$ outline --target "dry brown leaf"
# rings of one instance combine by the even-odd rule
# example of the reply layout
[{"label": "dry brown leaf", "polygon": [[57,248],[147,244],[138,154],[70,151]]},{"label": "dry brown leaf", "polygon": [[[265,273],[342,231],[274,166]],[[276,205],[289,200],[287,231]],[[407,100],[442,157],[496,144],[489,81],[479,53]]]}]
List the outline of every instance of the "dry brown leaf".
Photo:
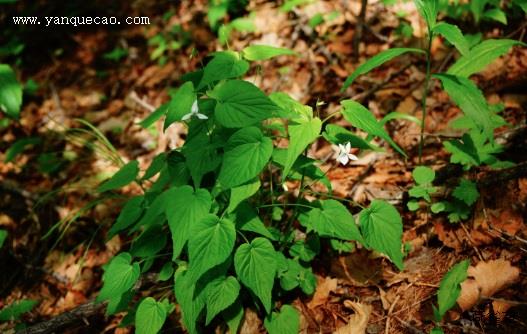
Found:
[{"label": "dry brown leaf", "polygon": [[509,261],[501,259],[484,262],[480,262],[475,266],[468,267],[468,279],[461,284],[461,293],[457,302],[463,311],[467,310],[478,303],[482,297],[490,297],[502,289],[518,280],[520,272],[518,268],[511,265]]},{"label": "dry brown leaf", "polygon": [[350,308],[356,313],[349,317],[349,321],[346,325],[339,328],[333,334],[365,334],[367,326],[372,309],[372,305],[363,304],[358,302],[354,302],[347,300],[344,303],[345,306]]},{"label": "dry brown leaf", "polygon": [[321,305],[325,304],[327,301],[331,292],[335,291],[337,288],[337,278],[333,279],[329,277],[327,277],[322,280],[320,278],[315,292],[312,300],[306,305],[312,310]]},{"label": "dry brown leaf", "polygon": [[243,321],[240,330],[240,334],[256,334],[260,333],[261,321],[256,313],[251,309],[246,309],[245,312]]}]

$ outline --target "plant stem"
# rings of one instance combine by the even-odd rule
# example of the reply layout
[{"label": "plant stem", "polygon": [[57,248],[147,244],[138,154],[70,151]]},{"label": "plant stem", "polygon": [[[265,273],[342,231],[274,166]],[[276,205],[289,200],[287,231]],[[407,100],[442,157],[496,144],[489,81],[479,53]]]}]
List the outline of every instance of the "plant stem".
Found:
[{"label": "plant stem", "polygon": [[426,69],[426,73],[424,85],[423,89],[422,104],[422,116],[419,147],[418,153],[419,157],[418,161],[420,165],[422,162],[422,153],[424,141],[424,135],[426,115],[426,106],[427,96],[429,92],[429,83],[431,75],[431,48],[433,35],[429,28],[428,33],[428,43],[426,51],[426,63],[427,61]]},{"label": "plant stem", "polygon": [[289,206],[296,207],[302,207],[310,209],[316,208],[314,206],[304,205],[305,204],[291,203],[276,203],[274,204],[269,204],[258,206],[257,207],[258,209],[262,208],[273,207],[285,207]]}]

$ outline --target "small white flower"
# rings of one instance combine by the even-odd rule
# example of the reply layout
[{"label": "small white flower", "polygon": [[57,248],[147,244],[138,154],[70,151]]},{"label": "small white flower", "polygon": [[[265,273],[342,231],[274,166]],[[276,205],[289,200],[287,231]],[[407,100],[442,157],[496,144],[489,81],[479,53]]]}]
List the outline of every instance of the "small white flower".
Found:
[{"label": "small white flower", "polygon": [[191,117],[195,116],[199,119],[204,120],[209,118],[204,114],[200,113],[199,112],[198,102],[196,98],[191,108],[191,112],[187,114],[185,114],[182,118],[183,121],[189,120]]},{"label": "small white flower", "polygon": [[349,143],[348,141],[345,145],[339,144],[337,150],[338,150],[336,158],[342,165],[347,165],[350,160],[354,160],[354,161],[358,160],[357,156],[354,156],[356,155],[350,153],[351,147],[350,141]]}]

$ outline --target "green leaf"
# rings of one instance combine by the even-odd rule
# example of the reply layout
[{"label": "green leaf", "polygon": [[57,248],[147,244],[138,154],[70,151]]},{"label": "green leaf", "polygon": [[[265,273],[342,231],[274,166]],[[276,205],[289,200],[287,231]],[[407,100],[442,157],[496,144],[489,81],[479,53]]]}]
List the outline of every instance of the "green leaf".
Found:
[{"label": "green leaf", "polygon": [[20,110],[22,102],[22,85],[17,81],[16,76],[14,72],[9,65],[4,64],[0,64],[0,111],[4,112],[10,117],[15,119],[19,119]]},{"label": "green leaf", "polygon": [[471,166],[479,166],[481,162],[476,148],[472,139],[469,134],[464,134],[461,140],[452,140],[443,142],[446,151],[452,154],[450,161],[452,163],[459,163],[465,165],[465,169],[467,169]]},{"label": "green leaf", "polygon": [[217,104],[215,108],[215,119],[222,125],[229,128],[238,128],[253,125],[265,119],[272,117],[274,112],[278,112],[279,109],[261,90],[251,83],[239,80],[232,80],[216,86],[213,91],[209,93],[209,96],[217,100]]},{"label": "green leaf", "polygon": [[408,209],[411,211],[417,211],[420,207],[419,201],[415,200],[410,200],[407,204]]},{"label": "green leaf", "polygon": [[267,313],[270,313],[272,305],[272,291],[277,267],[276,256],[276,252],[270,241],[264,238],[259,237],[254,239],[250,243],[246,243],[239,246],[235,254],[234,260],[235,270],[240,280],[246,286],[260,299]]},{"label": "green leaf", "polygon": [[507,24],[507,19],[506,15],[504,11],[498,8],[494,8],[488,10],[483,13],[483,18],[485,19],[499,22],[505,25]]},{"label": "green leaf", "polygon": [[499,57],[507,53],[512,46],[517,45],[526,45],[523,43],[518,41],[507,39],[496,40],[494,39],[488,39],[472,48],[468,54],[461,57],[450,67],[447,73],[453,75],[464,77],[468,77],[473,74],[479,72]]},{"label": "green leaf", "polygon": [[520,7],[524,12],[525,13],[527,13],[527,0],[513,0],[513,3]]},{"label": "green leaf", "polygon": [[382,125],[384,125],[391,120],[400,119],[406,120],[414,123],[420,126],[422,122],[416,117],[408,114],[395,111],[387,114],[383,117],[379,123]]},{"label": "green leaf", "polygon": [[454,306],[460,294],[461,290],[460,284],[467,278],[467,271],[470,264],[469,260],[465,260],[453,266],[450,270],[443,278],[440,283],[438,294],[438,309],[440,317],[442,318],[446,312]]},{"label": "green leaf", "polygon": [[163,104],[154,111],[151,113],[144,119],[140,122],[138,124],[145,129],[150,127],[151,126],[158,120],[163,116],[166,115],[167,112],[169,108],[170,102],[166,102],[168,103]]},{"label": "green leaf", "polygon": [[335,145],[340,144],[350,143],[351,147],[355,147],[364,150],[369,149],[377,151],[383,150],[360,137],[354,134],[350,131],[340,126],[333,124],[328,124],[325,128],[325,130],[322,135],[327,140]]},{"label": "green leaf", "polygon": [[253,232],[259,234],[268,238],[274,240],[273,236],[266,227],[261,220],[252,207],[246,202],[242,202],[230,216],[235,222],[237,230]]},{"label": "green leaf", "polygon": [[398,56],[408,52],[425,53],[423,50],[414,48],[390,48],[392,49],[385,50],[374,56],[359,66],[357,68],[345,81],[341,91],[342,92],[348,88],[358,76],[369,72],[375,68],[385,63]]},{"label": "green leaf", "polygon": [[321,208],[314,208],[308,212],[308,223],[310,227],[322,237],[338,238],[345,240],[354,240],[362,243],[364,242],[359,230],[354,221],[353,217],[346,207],[338,201],[331,199],[321,201]]},{"label": "green leaf", "polygon": [[423,185],[427,185],[432,183],[435,178],[435,172],[432,168],[424,166],[418,166],[413,170],[412,175],[417,184]]},{"label": "green leaf", "polygon": [[267,330],[269,334],[290,334],[299,332],[300,321],[300,317],[298,311],[293,307],[289,305],[283,305],[279,313],[274,312],[266,317],[264,321],[264,325]]},{"label": "green leaf", "polygon": [[342,113],[345,119],[354,126],[370,134],[381,138],[388,142],[391,146],[403,156],[407,157],[403,150],[395,143],[381,125],[377,121],[371,112],[359,103],[352,100],[341,101],[343,108]]},{"label": "green leaf", "polygon": [[493,136],[494,126],[491,112],[483,94],[475,84],[475,83],[468,79],[463,77],[445,74],[436,74],[434,76],[440,79],[444,88],[450,97],[468,117],[472,119],[484,132],[487,138],[491,139]]},{"label": "green leaf", "polygon": [[159,332],[163,326],[167,316],[167,309],[164,303],[158,302],[152,297],[147,297],[141,301],[137,309],[135,317],[135,325],[137,334],[155,334]]},{"label": "green leaf", "polygon": [[378,251],[387,255],[397,267],[399,270],[403,270],[402,234],[403,230],[402,220],[397,210],[393,206],[386,202],[381,200],[373,200],[369,208],[361,210],[359,218],[360,224],[360,229],[365,240],[368,246]]},{"label": "green leaf", "polygon": [[235,224],[231,221],[227,219],[220,219],[213,214],[209,214],[193,224],[190,230],[190,235],[188,247],[189,253],[189,270],[194,278],[198,278],[209,269],[224,262],[231,255],[235,243],[236,237]]},{"label": "green leaf", "polygon": [[414,0],[414,2],[420,15],[425,21],[430,32],[435,27],[438,11],[438,0]]},{"label": "green leaf", "polygon": [[5,241],[7,239],[8,233],[6,230],[2,229],[0,229],[0,248],[2,248]]},{"label": "green leaf", "polygon": [[189,272],[186,269],[182,268],[175,273],[175,279],[174,290],[177,301],[181,308],[182,318],[184,324],[187,330],[190,334],[198,334],[196,323],[205,307],[206,300],[204,294],[198,294],[194,296],[195,293],[196,281],[190,278]]},{"label": "green leaf", "polygon": [[139,165],[137,160],[133,160],[126,164],[118,171],[108,180],[101,184],[97,189],[98,192],[104,192],[120,188],[127,185],[135,180],[139,172]]},{"label": "green leaf", "polygon": [[172,262],[166,262],[163,266],[158,274],[157,281],[165,281],[167,280],[173,275],[174,271],[173,265]]},{"label": "green leaf", "polygon": [[313,111],[311,107],[303,104],[292,98],[288,94],[281,92],[273,92],[269,97],[279,108],[278,115],[282,118],[291,119],[295,120],[300,119],[306,121],[310,121],[313,117]]},{"label": "green leaf", "polygon": [[244,315],[244,310],[243,306],[239,301],[235,301],[232,305],[222,312],[222,316],[227,324],[229,329],[230,333],[238,333],[238,330],[242,322]]},{"label": "green leaf", "polygon": [[30,311],[39,303],[35,300],[26,299],[16,301],[0,310],[0,321],[5,322],[3,321],[8,321],[17,320],[21,315]]},{"label": "green leaf", "polygon": [[286,291],[294,290],[299,284],[299,277],[302,270],[302,266],[295,260],[290,259],[286,259],[287,266],[287,270],[279,275],[281,288]]},{"label": "green leaf", "polygon": [[217,81],[222,80],[240,77],[248,71],[249,67],[249,63],[241,58],[240,60],[240,56],[237,52],[227,51],[216,52],[213,59],[205,66],[203,76],[197,88],[199,90]]},{"label": "green leaf", "polygon": [[221,277],[210,282],[207,286],[207,292],[206,301],[207,309],[206,326],[210,323],[216,315],[230,306],[235,302],[239,294],[240,289],[240,285],[234,276],[229,276],[227,277]]},{"label": "green leaf", "polygon": [[186,159],[185,163],[190,171],[194,184],[197,187],[201,186],[201,182],[204,175],[217,169],[221,163],[222,157],[218,150],[222,143],[215,141],[211,142],[211,138],[207,134],[202,134],[188,139],[183,148],[183,153]]},{"label": "green leaf", "polygon": [[249,182],[245,184],[232,188],[231,191],[229,205],[227,209],[229,213],[235,210],[238,205],[243,201],[249,198],[257,192],[260,188],[261,184],[259,178]]},{"label": "green leaf", "polygon": [[173,123],[177,121],[181,121],[183,116],[190,113],[193,103],[198,99],[194,90],[194,86],[192,82],[188,81],[183,84],[177,91],[169,103],[167,112],[164,124],[164,131]]},{"label": "green leaf", "polygon": [[475,183],[463,178],[458,186],[453,190],[452,196],[462,201],[469,206],[473,205],[479,197],[479,193],[477,189],[476,183]]},{"label": "green leaf", "polygon": [[196,191],[190,186],[174,187],[167,191],[167,199],[168,203],[166,207],[166,214],[173,241],[173,260],[179,256],[191,234],[191,229],[202,219],[206,217],[210,210],[212,203],[212,199],[210,193],[205,189],[197,189]]},{"label": "green leaf", "polygon": [[277,56],[286,55],[292,55],[297,56],[298,54],[291,50],[286,48],[282,48],[269,46],[265,45],[252,45],[247,47],[242,50],[242,54],[244,58],[250,61],[266,60]]},{"label": "green leaf", "polygon": [[258,175],[268,162],[271,157],[273,150],[273,145],[271,139],[265,137],[259,129],[255,127],[248,127],[239,130],[229,138],[225,151],[223,163],[218,178],[219,183],[226,189],[238,186],[249,181]]},{"label": "green leaf", "polygon": [[155,156],[150,165],[144,174],[141,180],[145,180],[149,179],[161,171],[161,170],[166,164],[167,154],[164,152]]},{"label": "green leaf", "polygon": [[431,330],[430,334],[444,334],[444,332],[441,328],[437,327],[435,327]]},{"label": "green leaf", "polygon": [[21,153],[25,150],[27,146],[40,144],[42,140],[38,137],[30,137],[26,138],[22,138],[16,141],[6,150],[5,155],[4,162],[7,163],[13,161],[15,157]]},{"label": "green leaf", "polygon": [[124,293],[130,290],[138,279],[140,274],[139,263],[135,263],[131,264],[132,256],[128,253],[121,253],[113,258],[109,264],[108,264],[102,277],[103,286],[97,298],[97,301],[101,301],[109,299],[119,298]]},{"label": "green leaf", "polygon": [[441,22],[434,27],[433,32],[441,35],[453,45],[454,45],[459,52],[464,56],[469,55],[469,45],[467,41],[463,35],[460,29],[455,25],[444,22]]},{"label": "green leaf", "polygon": [[151,257],[155,255],[165,247],[167,240],[167,236],[163,231],[161,225],[156,225],[149,228],[142,233],[136,238],[134,240],[130,249],[130,253],[135,257],[147,258]]},{"label": "green leaf", "polygon": [[303,241],[296,241],[290,248],[289,252],[291,256],[301,258],[299,259],[305,262],[311,262],[320,251],[320,242],[318,237],[309,237]]},{"label": "green leaf", "polygon": [[284,166],[283,175],[286,176],[290,173],[291,168],[298,157],[309,145],[317,139],[321,129],[322,123],[319,118],[314,118],[308,121],[297,123],[292,123],[288,126],[289,136],[289,144],[287,150],[287,157]]}]

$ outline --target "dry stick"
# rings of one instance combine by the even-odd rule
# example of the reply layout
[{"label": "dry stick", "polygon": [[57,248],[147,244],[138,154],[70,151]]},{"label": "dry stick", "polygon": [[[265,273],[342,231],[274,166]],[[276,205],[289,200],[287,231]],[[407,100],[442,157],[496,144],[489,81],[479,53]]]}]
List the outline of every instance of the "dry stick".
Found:
[{"label": "dry stick", "polygon": [[391,305],[388,311],[385,327],[385,334],[389,334],[390,323],[391,315],[393,311],[395,306],[399,300],[401,296],[399,293]]},{"label": "dry stick", "polygon": [[478,257],[480,260],[481,261],[485,261],[485,259],[482,254],[480,250],[476,247],[475,243],[469,233],[463,222],[460,222],[460,224],[464,232],[465,233],[470,244],[478,256]]},{"label": "dry stick", "polygon": [[88,318],[102,311],[107,303],[96,303],[94,300],[85,304],[79,306],[70,311],[61,314],[47,321],[42,322],[16,332],[16,334],[47,334],[55,332],[64,327],[73,323],[82,321],[88,325],[87,318]]},{"label": "dry stick", "polygon": [[361,8],[360,13],[358,17],[355,34],[354,34],[352,43],[353,47],[353,59],[357,61],[359,54],[359,47],[360,41],[362,37],[362,34],[365,23],[365,19],[368,0],[361,0]]}]

